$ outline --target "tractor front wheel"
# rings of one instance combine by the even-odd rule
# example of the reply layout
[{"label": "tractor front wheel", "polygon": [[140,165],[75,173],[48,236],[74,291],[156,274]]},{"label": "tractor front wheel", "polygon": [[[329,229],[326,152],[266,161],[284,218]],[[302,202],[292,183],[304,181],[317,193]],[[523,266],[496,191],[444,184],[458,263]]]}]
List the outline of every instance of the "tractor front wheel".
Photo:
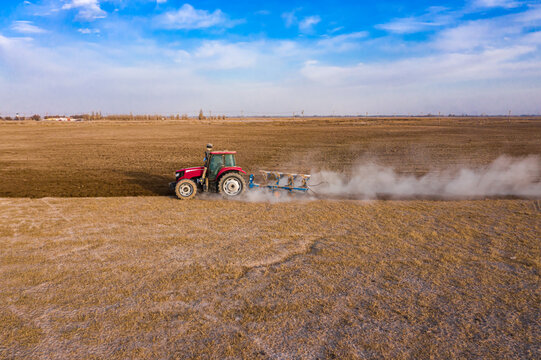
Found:
[{"label": "tractor front wheel", "polygon": [[218,192],[226,197],[235,197],[240,195],[244,192],[246,185],[245,181],[241,175],[237,173],[229,173],[223,176],[222,176],[218,184]]},{"label": "tractor front wheel", "polygon": [[197,187],[195,183],[191,180],[189,179],[184,179],[179,181],[178,181],[176,185],[175,186],[175,193],[178,198],[181,199],[185,200],[193,198],[196,195],[197,191]]}]

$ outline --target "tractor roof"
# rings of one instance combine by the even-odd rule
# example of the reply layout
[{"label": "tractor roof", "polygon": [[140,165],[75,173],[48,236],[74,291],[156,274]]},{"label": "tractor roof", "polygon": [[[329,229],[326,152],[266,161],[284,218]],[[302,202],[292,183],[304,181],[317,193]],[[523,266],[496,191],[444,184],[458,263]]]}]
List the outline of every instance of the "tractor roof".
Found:
[{"label": "tractor roof", "polygon": [[212,151],[209,153],[214,154],[236,154],[236,151]]}]

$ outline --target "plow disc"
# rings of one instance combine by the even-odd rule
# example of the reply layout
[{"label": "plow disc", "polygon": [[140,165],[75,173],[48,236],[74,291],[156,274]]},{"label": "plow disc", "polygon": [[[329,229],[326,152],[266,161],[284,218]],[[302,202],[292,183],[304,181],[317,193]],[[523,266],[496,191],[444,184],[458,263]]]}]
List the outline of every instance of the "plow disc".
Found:
[{"label": "plow disc", "polygon": [[284,190],[292,192],[307,192],[309,190],[308,182],[310,178],[310,175],[303,174],[285,173],[274,171],[259,170],[262,177],[262,182],[259,184],[254,182],[254,175],[251,173],[249,180],[249,188],[266,188],[272,190]]}]

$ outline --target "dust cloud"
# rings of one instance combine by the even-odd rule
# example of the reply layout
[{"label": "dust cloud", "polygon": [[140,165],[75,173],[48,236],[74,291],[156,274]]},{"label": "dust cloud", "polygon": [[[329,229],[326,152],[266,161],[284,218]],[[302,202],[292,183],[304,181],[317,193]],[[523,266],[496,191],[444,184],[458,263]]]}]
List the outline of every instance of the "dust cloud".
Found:
[{"label": "dust cloud", "polygon": [[360,199],[364,200],[381,199],[410,199],[414,198],[431,199],[471,199],[489,197],[497,198],[504,197],[541,198],[541,158],[536,155],[518,158],[503,155],[487,165],[476,168],[466,167],[454,167],[437,171],[431,171],[422,176],[407,175],[401,174],[391,167],[381,165],[374,161],[366,160],[359,162],[350,174],[341,173],[327,170],[312,171],[309,183],[310,190],[306,193],[291,193],[281,190],[274,192],[262,188],[248,190],[239,200],[251,202],[286,202],[294,200],[341,199]]},{"label": "dust cloud", "polygon": [[329,171],[312,172],[311,184],[320,184],[311,188],[320,197],[349,197],[361,199],[375,199],[383,197],[392,198],[412,198],[419,197],[428,198],[461,199],[488,197],[500,197],[511,196],[531,198],[541,198],[541,159],[536,154],[521,158],[516,158],[508,156],[501,156],[488,165],[477,168],[461,167],[451,168],[441,171],[432,171],[422,176],[405,175],[397,173],[393,168],[380,165],[374,162],[366,161],[358,164],[349,176],[340,173]]}]

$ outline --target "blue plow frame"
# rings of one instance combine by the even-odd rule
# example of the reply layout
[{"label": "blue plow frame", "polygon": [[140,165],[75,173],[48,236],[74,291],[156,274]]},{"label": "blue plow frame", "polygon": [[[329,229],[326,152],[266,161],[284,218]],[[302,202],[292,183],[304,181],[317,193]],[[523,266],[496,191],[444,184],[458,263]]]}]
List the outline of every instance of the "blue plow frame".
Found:
[{"label": "blue plow frame", "polygon": [[[294,174],[284,173],[272,171],[265,171],[261,171],[264,183],[260,184],[254,182],[254,174],[251,174],[249,178],[249,189],[258,188],[264,188],[269,189],[272,191],[281,190],[285,190],[291,192],[297,191],[302,192],[306,192],[310,189],[307,183],[311,175],[298,174]],[[287,185],[281,185],[280,183],[282,179],[287,179]],[[300,184],[295,184],[300,182]]]}]

